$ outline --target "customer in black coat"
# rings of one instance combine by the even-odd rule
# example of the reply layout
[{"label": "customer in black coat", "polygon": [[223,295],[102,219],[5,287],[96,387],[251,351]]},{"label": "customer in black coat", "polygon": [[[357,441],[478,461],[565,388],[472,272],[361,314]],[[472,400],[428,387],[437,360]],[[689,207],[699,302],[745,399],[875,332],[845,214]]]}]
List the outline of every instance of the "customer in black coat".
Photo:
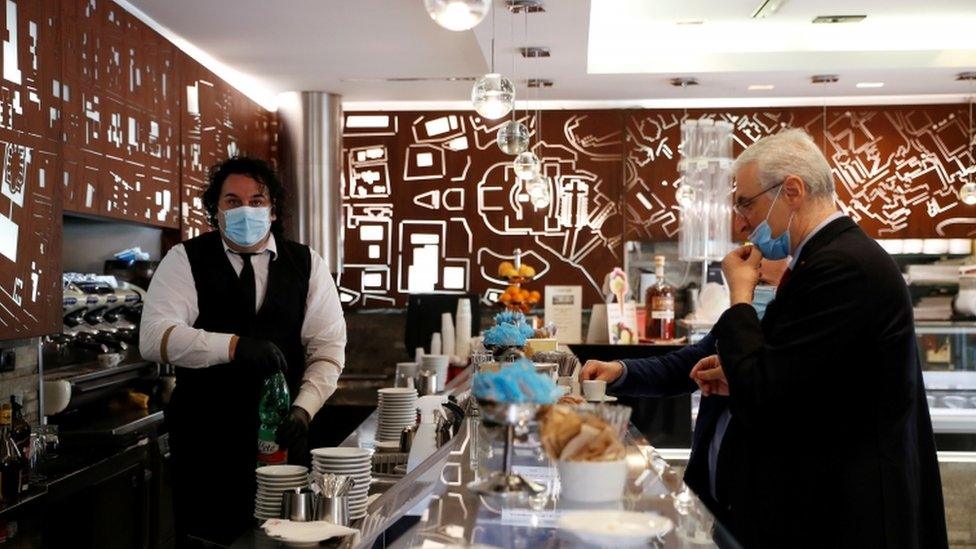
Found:
[{"label": "customer in black coat", "polygon": [[[699,390],[699,386],[690,374],[697,363],[715,355],[715,338],[710,332],[698,342],[661,356],[611,361],[588,360],[581,371],[580,380],[600,379],[608,382],[607,392],[616,395],[659,398],[691,394]],[[693,432],[691,452],[684,474],[684,481],[699,497],[719,520],[725,523],[727,519],[728,503],[722,500],[720,488],[730,481],[725,478],[722,465],[734,451],[719,451],[721,447],[728,448],[735,444],[734,427],[729,420],[722,420],[728,409],[728,397],[719,392],[702,396]],[[769,286],[777,285],[786,266],[786,260],[778,261],[763,261],[760,267],[761,281]],[[756,295],[758,302],[753,303],[761,317],[769,298],[761,299]]]},{"label": "customer in black coat", "polygon": [[[911,301],[903,278],[893,260],[849,218],[836,212],[830,168],[815,144],[803,130],[790,130],[757,142],[736,161],[735,223],[750,229],[761,228],[750,238],[756,245],[739,248],[726,257],[722,266],[730,289],[732,305],[713,328],[720,359],[692,373],[700,383],[726,383],[731,412],[739,441],[730,460],[737,474],[729,489],[733,531],[746,546],[781,547],[947,547],[947,540],[939,470],[917,352]],[[750,303],[758,274],[757,265],[763,255],[776,258],[785,247],[794,259],[761,323]]]}]

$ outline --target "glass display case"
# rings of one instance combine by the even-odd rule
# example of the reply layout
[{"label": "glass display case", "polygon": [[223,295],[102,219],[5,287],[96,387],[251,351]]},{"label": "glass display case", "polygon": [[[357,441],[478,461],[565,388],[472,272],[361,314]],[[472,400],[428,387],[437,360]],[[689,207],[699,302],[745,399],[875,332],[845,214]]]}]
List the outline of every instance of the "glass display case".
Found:
[{"label": "glass display case", "polygon": [[976,321],[917,321],[916,326],[919,353],[931,416],[939,450],[948,451],[976,451]]}]

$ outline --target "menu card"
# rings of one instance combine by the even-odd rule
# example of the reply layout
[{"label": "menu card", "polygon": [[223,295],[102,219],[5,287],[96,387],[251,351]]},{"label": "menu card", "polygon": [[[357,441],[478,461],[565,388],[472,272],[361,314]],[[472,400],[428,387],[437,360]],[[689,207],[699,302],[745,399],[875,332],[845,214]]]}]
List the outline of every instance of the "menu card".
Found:
[{"label": "menu card", "polygon": [[582,286],[554,286],[548,285],[544,287],[545,297],[545,318],[547,323],[552,322],[556,327],[556,339],[562,344],[573,344],[582,342]]}]

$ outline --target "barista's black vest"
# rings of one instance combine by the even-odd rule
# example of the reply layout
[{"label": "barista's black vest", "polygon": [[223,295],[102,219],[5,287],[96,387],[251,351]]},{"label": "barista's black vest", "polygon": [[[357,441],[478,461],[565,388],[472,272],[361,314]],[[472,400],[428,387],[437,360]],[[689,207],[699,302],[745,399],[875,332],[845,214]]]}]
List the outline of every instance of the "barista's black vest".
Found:
[{"label": "barista's black vest", "polygon": [[305,367],[305,354],[301,339],[301,333],[307,299],[311,269],[311,255],[308,247],[282,238],[276,238],[277,256],[270,261],[265,296],[256,316],[248,315],[242,304],[244,295],[238,276],[226,255],[220,233],[213,231],[184,242],[196,289],[199,313],[193,327],[207,331],[248,336],[271,341],[279,347],[287,359],[289,389],[293,399],[297,396]]}]

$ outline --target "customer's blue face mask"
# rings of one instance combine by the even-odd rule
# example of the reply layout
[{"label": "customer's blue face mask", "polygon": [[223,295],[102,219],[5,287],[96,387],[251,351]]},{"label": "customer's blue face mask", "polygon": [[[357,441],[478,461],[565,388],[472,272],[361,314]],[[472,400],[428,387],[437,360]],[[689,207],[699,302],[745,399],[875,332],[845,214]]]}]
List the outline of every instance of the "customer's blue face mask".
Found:
[{"label": "customer's blue face mask", "polygon": [[776,293],[776,286],[761,285],[754,288],[754,295],[752,305],[756,310],[759,318],[762,319],[766,310],[767,306],[773,299]]},{"label": "customer's blue face mask", "polygon": [[752,232],[748,238],[760,251],[764,259],[777,260],[785,258],[790,254],[791,246],[789,228],[793,218],[792,213],[786,229],[779,237],[772,238],[772,230],[768,222],[771,211],[783,188],[781,185],[775,197],[763,222],[758,225]]},{"label": "customer's blue face mask", "polygon": [[271,224],[271,207],[259,207],[241,206],[236,208],[221,211],[224,220],[223,233],[229,240],[241,247],[248,248],[260,243],[269,232]]}]

